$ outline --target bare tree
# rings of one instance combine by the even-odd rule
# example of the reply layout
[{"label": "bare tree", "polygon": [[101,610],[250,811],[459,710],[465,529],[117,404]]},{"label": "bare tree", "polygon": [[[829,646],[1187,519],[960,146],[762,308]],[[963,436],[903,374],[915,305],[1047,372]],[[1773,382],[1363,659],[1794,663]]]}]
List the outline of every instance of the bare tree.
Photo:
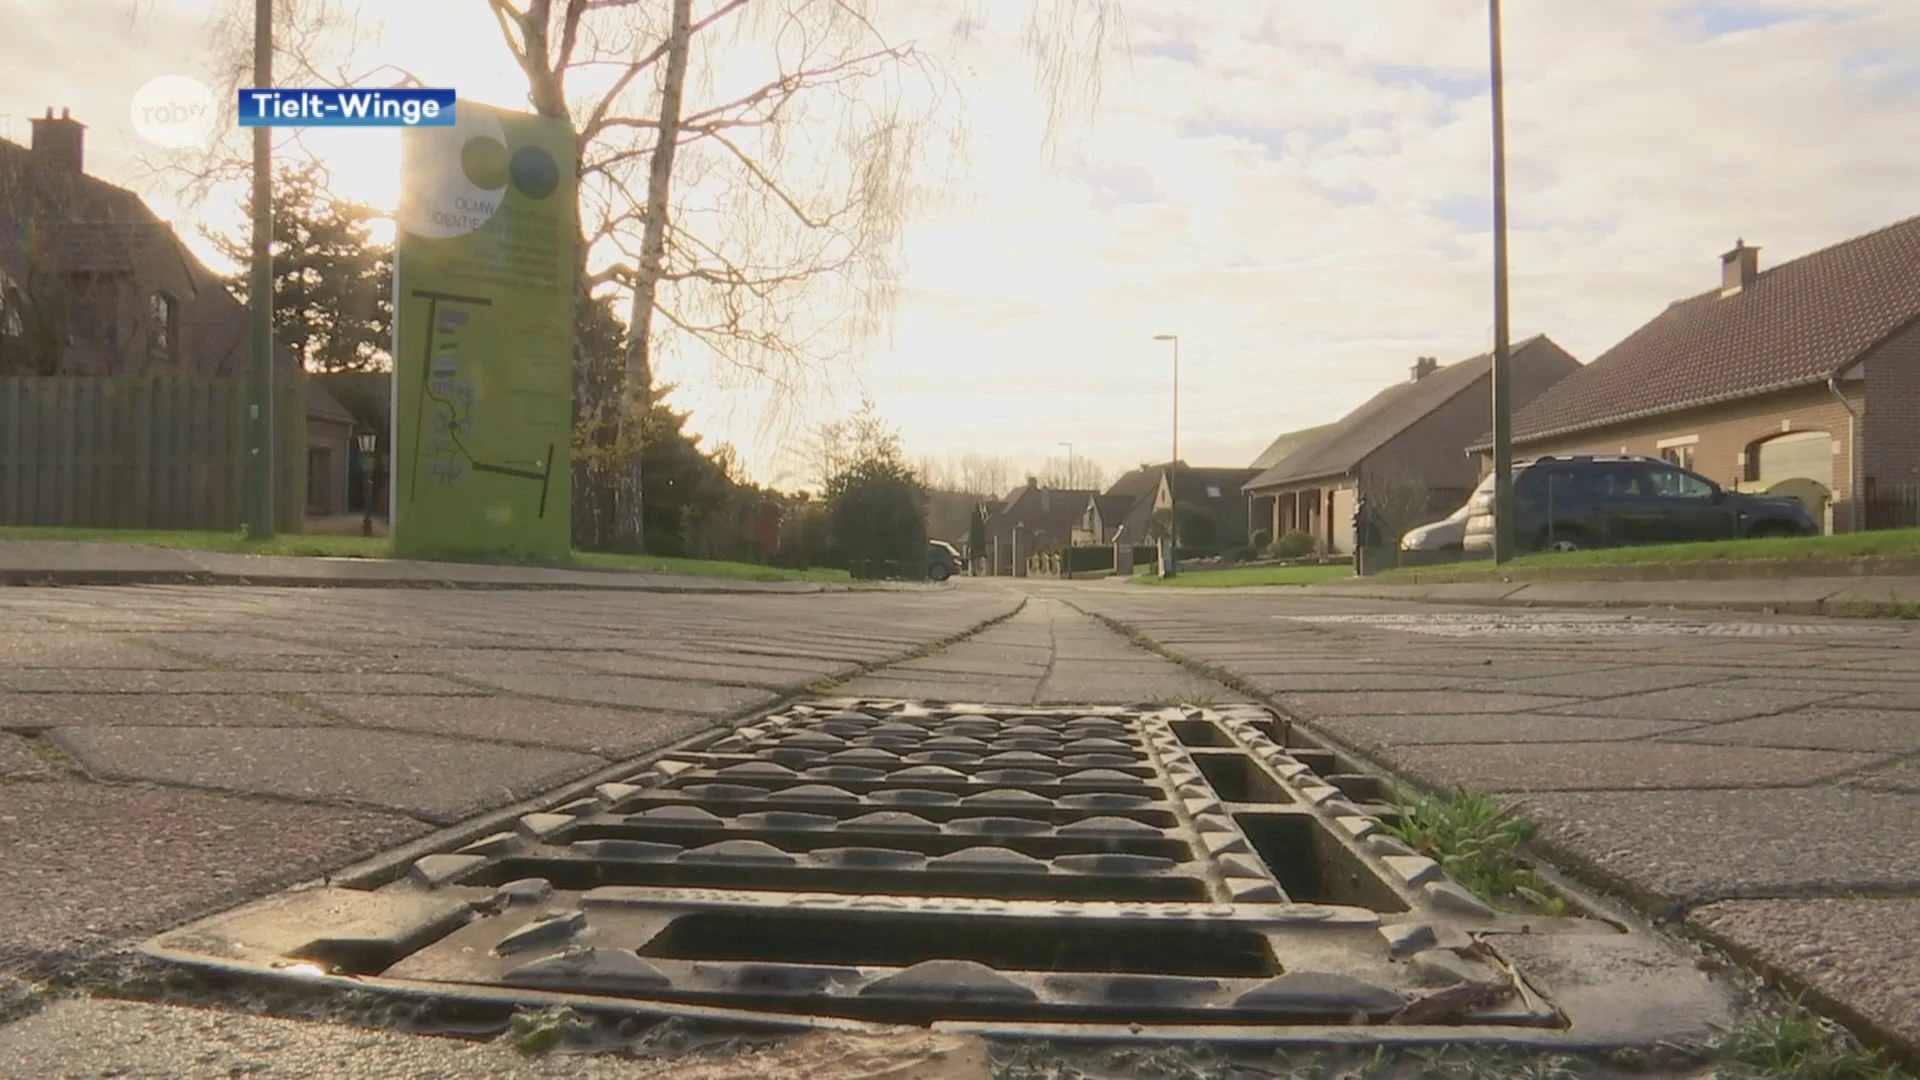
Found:
[{"label": "bare tree", "polygon": [[[710,0],[697,11],[687,0],[483,0],[527,82],[527,97],[536,114],[569,121],[578,135],[580,249],[576,271],[583,300],[610,290],[628,294],[631,335],[614,403],[589,400],[588,392],[608,380],[589,378],[581,348],[575,344],[576,449],[591,462],[634,461],[617,471],[627,496],[617,516],[620,541],[640,546],[636,432],[644,422],[658,358],[672,353],[703,360],[722,383],[773,385],[775,409],[791,409],[808,400],[816,381],[887,324],[901,270],[900,231],[929,188],[921,174],[938,140],[958,151],[965,133],[954,88],[937,57],[915,42],[889,40],[873,21],[877,0]],[[1056,124],[1097,101],[1101,58],[1118,32],[1118,0],[1045,0],[1028,18],[1026,38],[1038,85]],[[277,68],[325,85],[417,83],[410,73],[391,67],[355,72],[350,41],[359,24],[349,0],[279,0]],[[245,82],[243,21],[234,20],[224,34],[233,58],[222,74],[227,91]],[[244,158],[235,152],[195,170],[201,180],[244,175]],[[961,37],[985,25],[985,4],[975,0],[952,25]],[[609,474],[592,468],[575,489],[585,494]]]},{"label": "bare tree", "polygon": [[1005,457],[972,453],[962,454],[958,462],[959,489],[988,498],[999,498],[1007,492],[1013,480],[1014,469],[1010,460]]},{"label": "bare tree", "polygon": [[1410,468],[1392,465],[1367,468],[1361,476],[1359,490],[1365,501],[1368,513],[1377,532],[1376,543],[1397,546],[1399,538],[1411,529],[1438,519],[1442,515],[1434,512],[1432,495],[1427,484]]},{"label": "bare tree", "polygon": [[1070,461],[1063,457],[1048,457],[1034,473],[1043,486],[1059,489],[1090,490],[1104,490],[1108,481],[1106,470],[1096,462],[1076,457]]}]

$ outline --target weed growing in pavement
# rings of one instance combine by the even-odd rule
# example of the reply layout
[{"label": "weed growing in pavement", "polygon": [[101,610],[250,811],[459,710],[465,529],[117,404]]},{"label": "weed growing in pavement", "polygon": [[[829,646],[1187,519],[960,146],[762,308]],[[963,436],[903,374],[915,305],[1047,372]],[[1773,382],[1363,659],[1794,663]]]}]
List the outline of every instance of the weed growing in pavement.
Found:
[{"label": "weed growing in pavement", "polygon": [[1558,1055],[1536,1055],[1461,1046],[1396,1050],[1386,1048],[1229,1054],[1205,1044],[1099,1051],[1072,1050],[1043,1043],[996,1045],[991,1056],[993,1080],[1579,1080],[1590,1075],[1586,1060]]},{"label": "weed growing in pavement", "polygon": [[510,1022],[508,1034],[517,1050],[525,1054],[534,1055],[545,1054],[569,1034],[583,1031],[590,1025],[570,1007],[562,1005],[538,1011],[523,1011],[515,1013]]},{"label": "weed growing in pavement", "polygon": [[1888,1060],[1883,1051],[1863,1047],[1840,1026],[1814,1014],[1795,1001],[1778,1010],[1750,1012],[1739,1024],[1717,1040],[1711,1048],[1718,1080],[1913,1080],[1912,1074]]},{"label": "weed growing in pavement", "polygon": [[1490,798],[1462,790],[1442,799],[1397,790],[1395,797],[1401,815],[1386,823],[1391,833],[1417,851],[1437,861],[1454,880],[1490,902],[1511,907],[1519,906],[1551,917],[1566,914],[1566,905],[1523,857],[1522,848],[1535,832],[1535,823]]}]

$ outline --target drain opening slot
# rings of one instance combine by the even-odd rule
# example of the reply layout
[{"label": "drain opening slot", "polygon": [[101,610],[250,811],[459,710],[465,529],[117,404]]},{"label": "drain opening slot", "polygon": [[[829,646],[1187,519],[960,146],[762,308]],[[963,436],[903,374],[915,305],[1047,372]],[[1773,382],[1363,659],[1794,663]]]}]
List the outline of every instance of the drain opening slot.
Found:
[{"label": "drain opening slot", "polygon": [[575,827],[565,835],[567,843],[598,839],[621,839],[674,844],[691,849],[727,839],[760,839],[792,853],[852,846],[907,848],[933,857],[983,845],[1003,847],[1039,858],[1052,858],[1063,855],[1121,853],[1162,857],[1184,862],[1194,857],[1188,845],[1178,839],[1105,835],[1080,837],[1013,835],[974,832],[961,834],[862,832],[846,829],[794,830],[750,829],[736,826],[700,828],[632,822],[620,824],[590,822]]},{"label": "drain opening slot", "polygon": [[1367,803],[1384,804],[1393,802],[1393,792],[1389,784],[1380,777],[1361,774],[1344,773],[1325,776],[1325,780],[1350,800],[1356,803]]},{"label": "drain opening slot", "polygon": [[764,913],[699,912],[678,917],[638,950],[640,956],[674,959],[904,967],[934,959],[968,960],[1001,970],[1070,971],[1256,978],[1276,974],[1280,969],[1264,934],[1230,926],[1169,926],[1078,923],[1068,927],[1052,920],[776,914]]},{"label": "drain opening slot", "polygon": [[1247,754],[1232,752],[1196,752],[1190,756],[1208,783],[1222,800],[1231,803],[1292,803],[1292,797]]},{"label": "drain opening slot", "polygon": [[582,891],[605,886],[632,886],[833,893],[837,894],[1025,900],[1126,900],[1199,902],[1208,898],[1205,882],[1197,878],[1166,875],[1067,875],[981,871],[806,868],[600,861],[572,858],[517,857],[498,860],[462,880],[467,885],[494,886],[525,878],[546,878],[559,890]]},{"label": "drain opening slot", "polygon": [[1179,743],[1191,747],[1210,747],[1227,748],[1235,745],[1231,739],[1213,723],[1203,720],[1171,721],[1169,725]]},{"label": "drain opening slot", "polygon": [[1306,814],[1235,814],[1234,818],[1287,895],[1296,902],[1356,906],[1384,913],[1407,912],[1409,905],[1352,852]]}]

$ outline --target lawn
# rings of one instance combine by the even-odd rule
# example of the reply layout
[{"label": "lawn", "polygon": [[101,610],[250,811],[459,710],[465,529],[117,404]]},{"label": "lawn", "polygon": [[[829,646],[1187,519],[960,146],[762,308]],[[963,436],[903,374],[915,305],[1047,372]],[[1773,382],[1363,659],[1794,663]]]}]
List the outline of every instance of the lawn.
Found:
[{"label": "lawn", "polygon": [[[177,549],[274,556],[382,559],[391,557],[388,539],[329,535],[279,535],[264,541],[250,541],[237,532],[218,532],[57,528],[0,528],[0,541],[35,541],[113,543]],[[642,556],[576,551],[569,563],[572,567],[757,581],[844,581],[850,578],[845,570],[823,568],[799,571],[753,564],[661,556]]]},{"label": "lawn", "polygon": [[1297,566],[1240,567],[1216,570],[1184,570],[1173,578],[1163,578],[1150,574],[1133,577],[1132,582],[1165,587],[1220,588],[1251,586],[1300,586],[1353,577],[1353,567],[1344,565],[1305,565]]},{"label": "lawn", "polygon": [[[1557,567],[1588,567],[1728,561],[1793,561],[1862,558],[1920,558],[1920,528],[1862,532],[1824,536],[1714,541],[1531,554],[1517,557],[1501,571]],[[1495,565],[1488,559],[1387,571],[1378,576],[1492,573]]]}]

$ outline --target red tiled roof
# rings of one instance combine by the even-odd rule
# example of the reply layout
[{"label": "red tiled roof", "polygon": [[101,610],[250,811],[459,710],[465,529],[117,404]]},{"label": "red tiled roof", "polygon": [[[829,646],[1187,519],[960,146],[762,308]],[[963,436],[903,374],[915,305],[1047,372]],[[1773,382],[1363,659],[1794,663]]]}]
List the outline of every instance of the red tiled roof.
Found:
[{"label": "red tiled roof", "polygon": [[1828,380],[1920,314],[1920,217],[1915,217],[1766,270],[1736,294],[1722,296],[1719,289],[1676,303],[1594,361],[1558,383],[1514,415],[1514,439],[1536,440]]}]

